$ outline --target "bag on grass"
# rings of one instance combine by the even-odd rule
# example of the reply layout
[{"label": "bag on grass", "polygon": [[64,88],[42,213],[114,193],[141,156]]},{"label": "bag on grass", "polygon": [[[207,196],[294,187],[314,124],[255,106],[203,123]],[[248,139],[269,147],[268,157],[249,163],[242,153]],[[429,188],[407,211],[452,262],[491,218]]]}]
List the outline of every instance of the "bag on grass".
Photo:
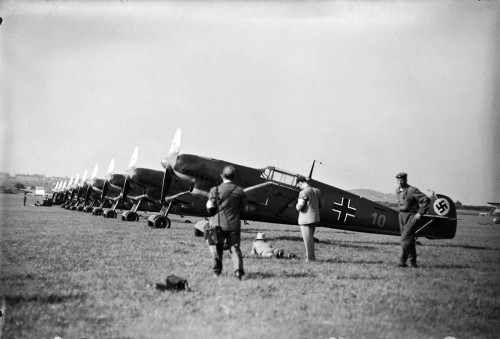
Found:
[{"label": "bag on grass", "polygon": [[183,278],[173,275],[169,275],[166,279],[166,289],[169,290],[179,291],[184,290],[190,291],[190,289],[187,280]]}]

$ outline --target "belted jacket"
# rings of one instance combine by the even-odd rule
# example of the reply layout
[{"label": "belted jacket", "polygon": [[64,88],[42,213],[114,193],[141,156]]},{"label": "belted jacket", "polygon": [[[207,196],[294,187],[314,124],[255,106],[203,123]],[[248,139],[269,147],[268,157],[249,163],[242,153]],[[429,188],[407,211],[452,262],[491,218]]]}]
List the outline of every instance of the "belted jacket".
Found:
[{"label": "belted jacket", "polygon": [[408,186],[404,188],[397,187],[396,191],[397,199],[397,203],[399,212],[407,212],[423,214],[427,211],[430,203],[430,199],[423,193],[417,188],[412,186]]}]

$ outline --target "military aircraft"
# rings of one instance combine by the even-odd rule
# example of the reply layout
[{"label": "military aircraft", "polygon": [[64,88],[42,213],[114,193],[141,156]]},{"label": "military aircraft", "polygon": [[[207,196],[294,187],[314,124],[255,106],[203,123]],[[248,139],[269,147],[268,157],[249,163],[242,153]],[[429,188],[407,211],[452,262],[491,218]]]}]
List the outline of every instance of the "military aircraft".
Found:
[{"label": "military aircraft", "polygon": [[[131,203],[122,199],[122,192],[125,181],[126,173],[110,173],[104,181],[102,189],[101,202],[102,206],[96,207],[92,212],[93,215],[101,215],[106,218],[117,218],[116,208],[120,207],[123,209],[131,209]],[[136,147],[130,160],[128,170],[136,167],[138,154],[138,147]],[[103,209],[104,205],[108,200],[113,205],[107,209]],[[99,189],[95,186],[93,186],[94,189]]]},{"label": "military aircraft", "polygon": [[[173,179],[170,172],[144,168],[135,167],[128,170],[122,192],[122,199],[130,199],[133,203],[132,209],[122,212],[122,220],[129,221],[138,221],[139,217],[136,210],[142,210],[152,212],[159,212],[164,215],[171,204],[173,203],[165,201],[167,194],[172,194],[189,191],[189,185],[177,179]],[[170,222],[168,218],[164,218],[153,216],[149,225],[158,228],[170,227]],[[203,206],[199,208],[189,208],[189,215],[205,216],[206,212]]]},{"label": "military aircraft", "polygon": [[73,184],[74,178],[72,175],[66,185],[66,180],[63,186],[62,190],[60,193],[61,208],[64,208],[67,200],[68,199],[69,191],[70,188]]},{"label": "military aircraft", "polygon": [[[84,179],[78,184],[78,187],[77,192],[75,196],[75,203],[71,208],[72,210],[83,211],[85,208],[88,201],[86,195],[90,185],[90,182],[94,180],[97,174],[98,166],[98,164],[96,164],[92,173],[89,179],[88,180]],[[87,171],[85,171],[84,178],[86,178]]]},{"label": "military aircraft", "polygon": [[[106,199],[107,189],[106,185],[106,181],[110,179],[112,175],[114,168],[114,159],[111,160],[106,173],[103,178],[95,178],[90,181],[87,191],[85,195],[85,205],[84,212],[92,212],[93,215],[102,215],[103,208],[113,206],[110,200]],[[89,201],[91,202],[89,206]]]},{"label": "military aircraft", "polygon": [[73,186],[72,194],[71,195],[69,205],[66,209],[73,210],[77,210],[77,209],[82,188],[86,183],[88,171],[86,169],[80,181],[78,179],[76,182]]},{"label": "military aircraft", "polygon": [[53,198],[53,204],[56,205],[60,205],[63,203],[64,189],[66,188],[67,182],[66,180],[63,181],[61,180],[53,191],[54,191]]},{"label": "military aircraft", "polygon": [[493,219],[493,223],[496,224],[500,224],[500,203],[496,202],[489,202],[487,203],[493,206],[493,207],[489,214],[494,217]]},{"label": "military aircraft", "polygon": [[68,209],[70,208],[73,201],[73,198],[74,194],[78,187],[79,180],[80,180],[79,174],[78,172],[75,179],[73,182],[70,178],[70,182],[65,192],[65,197],[63,205],[61,207]]},{"label": "military aircraft", "polygon": [[[167,227],[171,224],[167,216],[170,212],[179,214],[208,216],[205,207],[209,191],[212,187],[221,183],[220,173],[225,166],[232,165],[237,169],[236,183],[243,187],[251,207],[251,212],[241,214],[243,219],[273,223],[297,225],[298,213],[295,208],[299,190],[296,181],[300,174],[270,166],[262,168],[252,168],[221,160],[188,154],[180,154],[181,132],[178,128],[167,157],[162,160],[162,165],[165,169],[161,195],[167,207],[162,209],[158,215],[151,216],[148,220],[148,225],[155,227]],[[324,205],[321,211],[321,221],[318,226],[352,231],[393,235],[400,235],[398,212],[388,207],[330,185],[315,180],[309,177],[309,184],[320,189],[323,195]],[[455,204],[449,197],[439,194],[432,194],[429,211],[422,216],[423,226],[417,231],[416,236],[432,239],[450,239],[455,236],[457,223]],[[167,187],[172,182],[184,183],[185,190],[173,190]],[[168,172],[171,178],[166,178]]]}]

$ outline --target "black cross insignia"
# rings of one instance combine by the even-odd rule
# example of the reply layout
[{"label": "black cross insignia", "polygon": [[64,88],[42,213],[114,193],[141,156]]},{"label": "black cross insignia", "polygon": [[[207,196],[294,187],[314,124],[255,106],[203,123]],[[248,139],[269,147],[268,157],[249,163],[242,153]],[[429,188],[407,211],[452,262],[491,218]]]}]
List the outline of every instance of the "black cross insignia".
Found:
[{"label": "black cross insignia", "polygon": [[355,218],[356,208],[350,206],[350,199],[345,199],[343,196],[342,199],[340,203],[334,202],[333,208],[332,209],[333,211],[338,213],[338,217],[337,220],[341,220],[342,216],[345,223],[348,216]]}]

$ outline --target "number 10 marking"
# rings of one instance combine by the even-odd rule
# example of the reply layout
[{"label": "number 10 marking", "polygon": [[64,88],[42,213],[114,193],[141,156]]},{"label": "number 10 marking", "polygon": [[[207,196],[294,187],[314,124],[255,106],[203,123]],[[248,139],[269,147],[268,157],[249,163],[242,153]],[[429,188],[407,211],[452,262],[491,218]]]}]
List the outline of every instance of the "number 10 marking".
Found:
[{"label": "number 10 marking", "polygon": [[385,226],[386,219],[385,215],[381,214],[380,216],[378,213],[374,212],[371,216],[372,220],[372,224],[373,226],[377,226],[381,228]]}]

